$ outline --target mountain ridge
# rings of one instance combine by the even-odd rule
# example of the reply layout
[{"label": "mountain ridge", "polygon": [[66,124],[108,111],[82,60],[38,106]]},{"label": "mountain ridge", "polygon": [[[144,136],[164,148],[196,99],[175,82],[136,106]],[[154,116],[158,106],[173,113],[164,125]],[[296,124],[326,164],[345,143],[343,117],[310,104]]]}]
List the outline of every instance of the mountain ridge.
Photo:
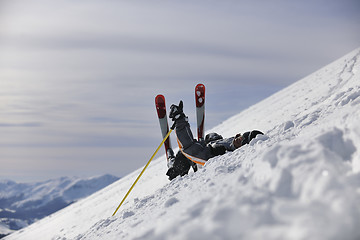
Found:
[{"label": "mountain ridge", "polygon": [[120,178],[107,174],[103,175],[84,179],[77,177],[62,177],[39,182],[29,183],[20,183],[10,180],[0,180],[0,223],[2,223],[2,229],[0,233],[7,234],[14,230],[18,230],[38,220],[79,200],[89,195],[118,180]]}]

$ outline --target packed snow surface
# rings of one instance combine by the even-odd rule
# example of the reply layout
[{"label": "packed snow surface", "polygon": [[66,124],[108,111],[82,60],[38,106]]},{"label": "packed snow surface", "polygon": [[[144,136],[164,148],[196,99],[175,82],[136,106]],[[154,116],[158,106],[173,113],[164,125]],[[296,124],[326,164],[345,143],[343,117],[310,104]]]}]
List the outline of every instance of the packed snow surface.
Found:
[{"label": "packed snow surface", "polygon": [[165,176],[166,164],[164,156],[152,162],[125,202],[115,216],[111,215],[142,169],[136,171],[99,192],[7,237],[8,239],[207,239],[360,239],[360,57],[360,48],[340,59],[227,120],[212,130],[226,137],[249,130],[256,129],[262,130],[266,134],[255,139],[249,144],[233,152],[210,159],[204,167],[196,172],[169,182]]}]

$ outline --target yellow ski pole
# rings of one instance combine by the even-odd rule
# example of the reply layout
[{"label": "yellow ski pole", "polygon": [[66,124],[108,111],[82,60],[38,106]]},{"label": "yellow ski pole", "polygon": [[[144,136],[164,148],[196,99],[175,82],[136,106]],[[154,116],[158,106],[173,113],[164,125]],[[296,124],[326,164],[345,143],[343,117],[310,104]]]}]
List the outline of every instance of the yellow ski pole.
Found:
[{"label": "yellow ski pole", "polygon": [[112,216],[114,216],[127,197],[134,187],[135,185],[138,181],[150,163],[157,153],[161,147],[162,145],[166,140],[169,136],[173,129],[171,128],[160,144],[159,146],[151,157],[150,159],[145,166],[135,181],[131,187],[128,191],[127,193],[116,209]]}]

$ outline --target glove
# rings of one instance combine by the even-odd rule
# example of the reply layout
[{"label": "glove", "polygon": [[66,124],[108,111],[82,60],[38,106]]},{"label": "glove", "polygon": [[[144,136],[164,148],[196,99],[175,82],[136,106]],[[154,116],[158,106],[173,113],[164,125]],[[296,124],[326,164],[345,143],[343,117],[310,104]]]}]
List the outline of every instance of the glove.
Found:
[{"label": "glove", "polygon": [[183,112],[183,103],[181,100],[178,106],[174,104],[173,103],[170,107],[170,111],[169,116],[173,121],[175,121],[183,117],[185,117],[185,114]]},{"label": "glove", "polygon": [[264,135],[261,131],[255,130],[254,130],[250,132],[245,132],[243,135],[244,138],[241,145],[244,145],[250,143],[252,139],[257,138],[255,137],[259,134]]}]

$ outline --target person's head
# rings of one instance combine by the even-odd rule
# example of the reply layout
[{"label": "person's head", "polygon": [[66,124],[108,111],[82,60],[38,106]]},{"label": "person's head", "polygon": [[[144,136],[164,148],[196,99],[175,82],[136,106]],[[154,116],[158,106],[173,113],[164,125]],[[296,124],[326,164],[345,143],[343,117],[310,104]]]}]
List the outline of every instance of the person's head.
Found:
[{"label": "person's head", "polygon": [[237,135],[235,136],[232,143],[236,149],[242,146],[242,142],[244,138],[243,137],[240,133],[239,134],[235,134]]}]

